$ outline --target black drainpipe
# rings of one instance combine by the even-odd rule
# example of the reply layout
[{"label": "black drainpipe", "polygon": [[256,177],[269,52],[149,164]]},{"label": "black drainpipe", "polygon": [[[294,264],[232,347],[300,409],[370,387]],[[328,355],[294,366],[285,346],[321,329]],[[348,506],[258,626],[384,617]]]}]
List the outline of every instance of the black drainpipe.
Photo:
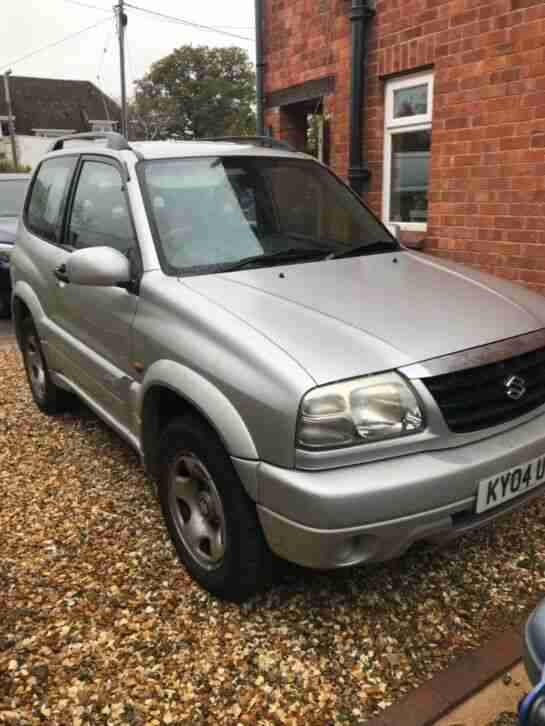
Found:
[{"label": "black drainpipe", "polygon": [[256,84],[257,106],[256,123],[257,135],[261,136],[265,136],[264,119],[264,95],[263,72],[264,67],[263,56],[263,38],[262,15],[262,4],[263,0],[255,0],[255,18],[256,50]]},{"label": "black drainpipe", "polygon": [[[369,5],[369,0],[352,0],[349,16],[352,24],[351,61],[350,131],[349,160],[348,176],[350,185],[355,192],[361,195],[370,177],[370,172],[362,157],[363,133],[363,126],[362,121],[365,98],[365,91],[367,56],[367,23],[374,15],[375,11]],[[261,0],[256,0],[257,4]]]}]

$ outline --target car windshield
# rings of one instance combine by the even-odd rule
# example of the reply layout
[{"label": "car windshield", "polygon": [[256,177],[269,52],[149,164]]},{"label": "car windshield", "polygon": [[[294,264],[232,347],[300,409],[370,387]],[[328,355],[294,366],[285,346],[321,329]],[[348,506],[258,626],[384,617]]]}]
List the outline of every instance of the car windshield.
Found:
[{"label": "car windshield", "polygon": [[169,274],[204,274],[242,267],[267,266],[290,261],[309,261],[350,254],[351,249],[358,254],[374,254],[398,249],[398,245],[385,228],[357,198],[329,171],[314,161],[282,158],[225,157],[215,158],[152,160],[143,162],[141,176],[163,266]]},{"label": "car windshield", "polygon": [[7,179],[3,180],[0,176],[0,218],[5,217],[16,217],[20,215],[23,207],[24,199],[28,181],[27,179]]}]

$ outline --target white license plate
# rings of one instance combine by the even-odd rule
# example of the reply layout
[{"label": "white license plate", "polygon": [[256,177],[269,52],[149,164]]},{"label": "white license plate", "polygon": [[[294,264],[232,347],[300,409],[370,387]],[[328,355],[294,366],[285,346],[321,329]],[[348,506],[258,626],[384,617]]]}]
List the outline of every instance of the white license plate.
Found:
[{"label": "white license plate", "polygon": [[476,513],[481,513],[498,506],[527,492],[545,482],[545,454],[537,458],[483,480],[479,482]]}]

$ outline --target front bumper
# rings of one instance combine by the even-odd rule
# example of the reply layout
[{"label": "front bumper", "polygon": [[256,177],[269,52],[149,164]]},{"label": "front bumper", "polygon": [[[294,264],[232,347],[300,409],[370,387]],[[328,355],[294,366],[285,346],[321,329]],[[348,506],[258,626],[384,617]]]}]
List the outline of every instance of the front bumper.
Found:
[{"label": "front bumper", "polygon": [[[316,472],[283,469],[264,463],[257,464],[251,482],[262,527],[271,549],[284,558],[305,566],[327,569],[390,559],[400,555],[419,539],[441,544],[523,506],[530,500],[543,495],[545,487],[541,486],[495,509],[476,516],[475,507],[478,482],[545,453],[545,416],[542,415],[502,433],[469,445],[438,451],[416,454],[354,466]],[[236,467],[245,479],[249,473],[247,463]]]}]

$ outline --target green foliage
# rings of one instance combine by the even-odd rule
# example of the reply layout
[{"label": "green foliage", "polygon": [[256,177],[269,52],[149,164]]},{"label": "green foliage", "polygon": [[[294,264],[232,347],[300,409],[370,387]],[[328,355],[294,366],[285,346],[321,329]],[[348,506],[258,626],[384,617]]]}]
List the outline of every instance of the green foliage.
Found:
[{"label": "green foliage", "polygon": [[136,83],[136,95],[132,105],[131,136],[162,139],[170,137],[185,139],[227,135],[255,134],[255,74],[247,53],[244,49],[186,45],[174,50],[170,55],[153,64],[149,73]]},{"label": "green foliage", "polygon": [[5,159],[0,159],[0,173],[13,173],[18,172],[23,173],[27,173],[31,171],[31,167],[26,165],[20,165],[16,168],[11,160]]}]

